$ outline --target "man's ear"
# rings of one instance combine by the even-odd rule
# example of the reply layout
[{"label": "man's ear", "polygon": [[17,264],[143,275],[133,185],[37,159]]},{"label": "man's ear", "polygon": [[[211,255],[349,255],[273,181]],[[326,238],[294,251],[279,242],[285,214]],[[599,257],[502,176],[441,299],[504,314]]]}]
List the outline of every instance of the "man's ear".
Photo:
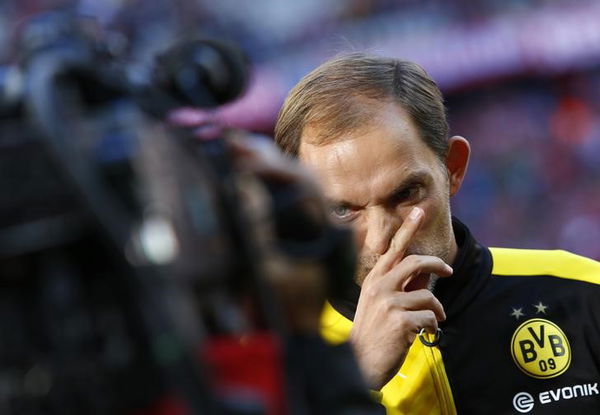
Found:
[{"label": "man's ear", "polygon": [[452,196],[456,194],[460,188],[466,173],[470,155],[470,146],[468,141],[464,138],[460,136],[454,136],[449,139],[448,145],[449,144],[446,160],[446,166],[448,171],[450,196]]}]

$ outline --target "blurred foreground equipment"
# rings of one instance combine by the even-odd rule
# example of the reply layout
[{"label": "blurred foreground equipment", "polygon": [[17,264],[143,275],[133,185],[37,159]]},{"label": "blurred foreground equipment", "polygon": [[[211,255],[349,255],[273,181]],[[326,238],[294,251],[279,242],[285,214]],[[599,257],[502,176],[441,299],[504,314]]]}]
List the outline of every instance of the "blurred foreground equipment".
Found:
[{"label": "blurred foreground equipment", "polygon": [[[197,140],[189,129],[171,127],[163,121],[172,110],[183,105],[212,108],[235,98],[244,88],[246,77],[243,56],[232,47],[211,41],[184,41],[159,57],[151,75],[134,77],[103,46],[84,23],[71,14],[57,12],[36,17],[22,30],[19,65],[3,70],[0,85],[0,305],[0,414],[243,414],[380,413],[369,400],[348,349],[325,346],[313,326],[301,323],[307,301],[288,302],[308,284],[315,293],[313,312],[317,315],[325,295],[343,289],[352,276],[353,260],[349,235],[321,218],[300,183],[239,171],[226,139]],[[267,203],[266,209],[249,209],[242,190]]]}]

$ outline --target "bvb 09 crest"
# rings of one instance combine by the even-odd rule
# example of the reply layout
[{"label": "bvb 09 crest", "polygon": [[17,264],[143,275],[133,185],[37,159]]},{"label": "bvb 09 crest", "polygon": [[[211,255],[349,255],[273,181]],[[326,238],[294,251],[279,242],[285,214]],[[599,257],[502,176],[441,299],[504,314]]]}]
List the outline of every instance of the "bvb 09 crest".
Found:
[{"label": "bvb 09 crest", "polygon": [[519,368],[526,374],[535,378],[549,378],[558,376],[567,370],[571,361],[571,352],[569,342],[563,331],[557,325],[550,321],[536,318],[528,320],[521,324],[514,333],[511,342],[511,351],[513,359]]}]

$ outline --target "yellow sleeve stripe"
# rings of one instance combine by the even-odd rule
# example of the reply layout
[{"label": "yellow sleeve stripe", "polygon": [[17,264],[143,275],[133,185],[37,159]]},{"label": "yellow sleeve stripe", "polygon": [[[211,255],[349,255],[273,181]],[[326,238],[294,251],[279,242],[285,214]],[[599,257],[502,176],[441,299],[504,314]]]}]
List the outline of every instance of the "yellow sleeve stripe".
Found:
[{"label": "yellow sleeve stripe", "polygon": [[600,284],[600,262],[565,251],[561,250],[539,250],[496,248],[489,248],[492,254],[493,262],[492,275],[512,276],[516,275],[525,276],[546,275],[561,278],[586,282],[596,284]]}]

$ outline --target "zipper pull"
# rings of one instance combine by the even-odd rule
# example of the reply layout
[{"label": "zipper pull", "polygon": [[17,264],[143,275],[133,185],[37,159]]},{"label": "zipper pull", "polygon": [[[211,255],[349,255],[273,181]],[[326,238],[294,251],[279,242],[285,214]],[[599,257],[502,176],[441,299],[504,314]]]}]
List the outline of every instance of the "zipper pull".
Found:
[{"label": "zipper pull", "polygon": [[425,328],[423,328],[419,331],[418,335],[419,339],[423,345],[427,346],[428,347],[433,347],[437,346],[440,342],[442,334],[442,330],[438,327],[436,332],[433,341],[429,341],[425,338],[425,334],[429,334],[425,332]]}]

